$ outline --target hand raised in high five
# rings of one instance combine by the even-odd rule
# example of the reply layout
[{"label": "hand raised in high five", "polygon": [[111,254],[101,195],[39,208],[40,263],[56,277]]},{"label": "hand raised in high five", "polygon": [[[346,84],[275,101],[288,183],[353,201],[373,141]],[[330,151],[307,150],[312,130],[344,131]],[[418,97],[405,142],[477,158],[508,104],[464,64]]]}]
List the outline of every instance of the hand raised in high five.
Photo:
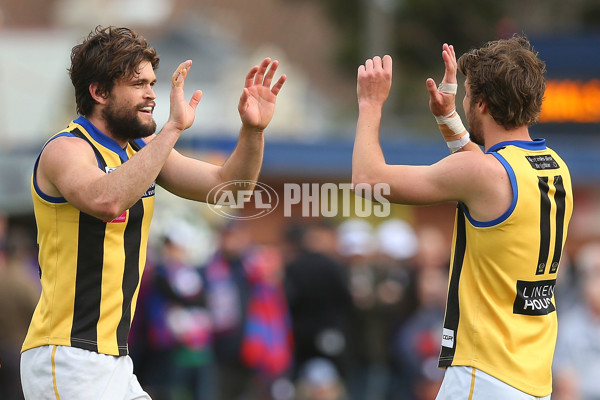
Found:
[{"label": "hand raised in high five", "polygon": [[286,79],[286,75],[282,75],[276,83],[271,87],[272,81],[279,64],[277,60],[271,62],[271,58],[265,58],[259,66],[254,66],[248,73],[245,80],[245,86],[239,100],[238,109],[243,127],[262,132],[270,122],[273,117],[277,96],[283,85]]},{"label": "hand raised in high five", "polygon": [[392,58],[386,54],[383,58],[376,56],[371,59],[367,59],[363,65],[359,66],[357,76],[357,94],[359,106],[365,105],[382,107],[386,100],[390,91],[392,80]]},{"label": "hand raised in high five", "polygon": [[426,86],[430,96],[429,104],[430,109],[434,116],[446,116],[456,109],[455,102],[457,83],[457,61],[453,45],[443,44],[442,55],[445,66],[445,73],[439,89],[436,85],[435,81],[431,78],[427,79]]},{"label": "hand raised in high five", "polygon": [[202,97],[202,91],[199,90],[195,91],[189,103],[185,100],[184,91],[184,83],[192,64],[192,60],[187,60],[179,65],[172,76],[172,85],[170,95],[170,111],[169,122],[177,129],[182,131],[190,127],[194,121],[196,108]]}]

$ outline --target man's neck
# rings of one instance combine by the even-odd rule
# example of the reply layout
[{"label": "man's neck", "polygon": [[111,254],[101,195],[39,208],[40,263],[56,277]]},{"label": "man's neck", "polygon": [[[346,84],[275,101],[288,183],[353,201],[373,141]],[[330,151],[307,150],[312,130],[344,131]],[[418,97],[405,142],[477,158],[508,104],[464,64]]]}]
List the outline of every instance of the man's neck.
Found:
[{"label": "man's neck", "polygon": [[512,129],[508,130],[500,125],[493,123],[486,127],[484,126],[483,130],[485,133],[485,143],[484,147],[486,151],[491,147],[499,143],[509,141],[530,141],[532,140],[529,133],[528,127],[525,125]]}]

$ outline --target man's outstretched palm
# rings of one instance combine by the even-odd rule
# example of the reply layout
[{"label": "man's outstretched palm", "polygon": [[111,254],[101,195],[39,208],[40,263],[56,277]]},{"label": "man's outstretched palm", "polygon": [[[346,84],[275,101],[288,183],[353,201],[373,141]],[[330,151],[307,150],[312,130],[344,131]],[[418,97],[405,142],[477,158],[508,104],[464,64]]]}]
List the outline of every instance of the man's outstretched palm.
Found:
[{"label": "man's outstretched palm", "polygon": [[286,79],[285,75],[281,76],[275,85],[271,86],[273,78],[279,64],[277,60],[271,62],[271,58],[265,58],[260,66],[253,67],[246,76],[245,86],[239,102],[238,109],[243,125],[261,131],[265,129],[273,117],[277,96]]}]

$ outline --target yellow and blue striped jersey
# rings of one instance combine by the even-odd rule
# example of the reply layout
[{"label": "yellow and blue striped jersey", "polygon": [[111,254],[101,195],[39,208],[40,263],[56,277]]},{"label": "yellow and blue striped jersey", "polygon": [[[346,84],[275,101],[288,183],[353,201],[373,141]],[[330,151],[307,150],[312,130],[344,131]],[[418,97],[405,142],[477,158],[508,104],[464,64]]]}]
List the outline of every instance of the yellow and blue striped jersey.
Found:
[{"label": "yellow and blue striped jersey", "polygon": [[[37,160],[31,182],[34,210],[38,232],[39,261],[42,292],[21,351],[44,345],[60,345],[76,347],[111,355],[124,355],[128,353],[127,343],[142,274],[145,266],[148,235],[154,207],[154,184],[147,190],[136,204],[112,221],[103,221],[80,211],[61,197],[49,196],[41,191],[36,182]],[[60,136],[78,137],[88,142],[95,152],[99,168],[108,173],[117,168],[145,145],[143,140],[131,141],[124,150],[114,141],[100,132],[85,117],[80,117],[70,123],[67,129],[56,134],[49,141]]]}]

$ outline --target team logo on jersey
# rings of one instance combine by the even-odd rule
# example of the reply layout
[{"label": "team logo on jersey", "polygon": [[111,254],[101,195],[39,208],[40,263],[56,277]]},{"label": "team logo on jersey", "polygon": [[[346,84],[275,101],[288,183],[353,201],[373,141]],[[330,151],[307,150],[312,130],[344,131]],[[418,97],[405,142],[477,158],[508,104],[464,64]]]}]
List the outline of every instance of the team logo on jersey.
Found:
[{"label": "team logo on jersey", "polygon": [[552,155],[546,154],[547,155],[525,156],[528,161],[533,168],[537,170],[541,170],[558,169],[560,165],[553,159]]},{"label": "team logo on jersey", "polygon": [[546,315],[555,311],[555,307],[552,302],[556,281],[554,278],[553,280],[531,281],[517,281],[517,293],[513,308],[513,313],[525,315]]},{"label": "team logo on jersey", "polygon": [[150,187],[142,196],[142,198],[150,197],[155,195],[155,182],[153,182]]},{"label": "team logo on jersey", "polygon": [[104,221],[102,222],[109,223],[123,223],[127,221],[127,211],[124,211],[121,215],[114,219],[109,221]]},{"label": "team logo on jersey", "polygon": [[448,328],[443,328],[442,339],[442,343],[441,343],[443,347],[453,348],[454,346],[454,342],[455,334],[454,330],[446,329]]}]

